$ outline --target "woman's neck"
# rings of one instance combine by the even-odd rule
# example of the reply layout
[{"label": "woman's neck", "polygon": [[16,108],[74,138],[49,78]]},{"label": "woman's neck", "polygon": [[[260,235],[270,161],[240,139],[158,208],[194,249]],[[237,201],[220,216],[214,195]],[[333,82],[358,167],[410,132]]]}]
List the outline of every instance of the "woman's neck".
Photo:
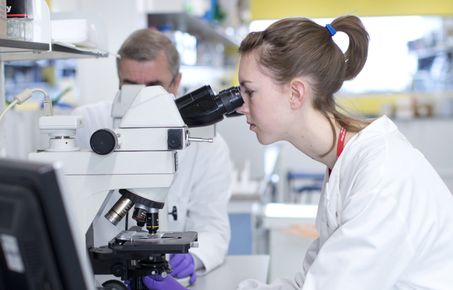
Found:
[{"label": "woman's neck", "polygon": [[[334,138],[331,125],[326,117],[317,111],[312,111],[301,116],[301,120],[295,122],[293,128],[290,129],[288,141],[301,151],[313,159],[325,164],[327,167],[332,169],[337,159],[337,150],[338,138],[341,127],[334,120],[333,115],[330,118],[335,130],[336,141],[333,147]],[[355,133],[350,132],[346,132],[344,142],[344,146]],[[303,124],[301,129],[300,124]]]}]

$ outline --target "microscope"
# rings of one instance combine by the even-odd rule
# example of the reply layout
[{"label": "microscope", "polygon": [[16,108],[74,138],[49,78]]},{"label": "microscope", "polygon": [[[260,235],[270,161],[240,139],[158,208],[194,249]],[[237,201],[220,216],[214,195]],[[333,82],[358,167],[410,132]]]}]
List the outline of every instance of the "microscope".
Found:
[{"label": "microscope", "polygon": [[[171,270],[165,256],[172,253],[187,253],[190,247],[195,245],[197,240],[197,232],[159,232],[159,210],[163,208],[168,191],[178,167],[178,151],[186,148],[194,141],[213,141],[191,137],[188,128],[211,125],[220,121],[226,116],[236,115],[235,109],[242,105],[243,101],[238,87],[233,87],[215,94],[209,86],[204,86],[177,99],[159,86],[125,85],[116,96],[112,107],[113,129],[100,129],[92,134],[90,140],[91,150],[80,150],[75,142],[76,129],[82,125],[83,121],[79,116],[45,116],[40,118],[39,125],[41,132],[49,134],[49,145],[47,149],[30,154],[30,159],[46,162],[62,162],[65,181],[70,191],[71,205],[77,213],[74,217],[79,236],[86,236],[78,241],[78,248],[88,252],[94,274],[111,274],[129,282],[129,286],[131,290],[145,289],[141,278],[147,275],[159,275],[164,278]],[[107,203],[114,190],[118,190],[121,196],[105,216],[111,223],[116,224],[127,215],[134,206],[132,216],[137,225],[121,232],[105,245],[94,247],[92,224],[97,218],[101,218]],[[115,289],[128,289],[123,285],[116,285],[113,281],[103,286]]]}]

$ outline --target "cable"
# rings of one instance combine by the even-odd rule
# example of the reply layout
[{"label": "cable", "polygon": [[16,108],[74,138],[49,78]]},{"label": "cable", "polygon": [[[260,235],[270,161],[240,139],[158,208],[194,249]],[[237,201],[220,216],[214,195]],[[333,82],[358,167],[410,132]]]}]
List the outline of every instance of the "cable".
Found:
[{"label": "cable", "polygon": [[28,100],[32,95],[35,92],[39,92],[43,94],[44,96],[44,115],[49,116],[53,115],[52,101],[46,91],[42,89],[38,88],[34,88],[32,89],[26,89],[14,97],[14,101],[10,103],[0,115],[0,124],[2,119],[8,110],[9,110],[17,104],[21,104]]},{"label": "cable", "polygon": [[32,89],[34,93],[35,92],[41,92],[44,96],[44,103],[43,101],[44,112],[45,116],[51,116],[53,115],[53,111],[52,100],[49,96],[46,91],[42,89],[36,88],[37,89]]},{"label": "cable", "polygon": [[6,112],[18,103],[17,99],[16,101],[15,99],[14,101],[10,103],[0,115],[0,124],[2,119],[5,116]]}]

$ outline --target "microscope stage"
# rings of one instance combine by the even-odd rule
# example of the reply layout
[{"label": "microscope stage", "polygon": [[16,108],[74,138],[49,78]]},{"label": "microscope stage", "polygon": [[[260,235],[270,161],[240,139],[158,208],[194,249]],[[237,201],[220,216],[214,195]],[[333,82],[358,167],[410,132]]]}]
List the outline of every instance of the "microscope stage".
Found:
[{"label": "microscope stage", "polygon": [[164,232],[153,234],[149,234],[148,232],[140,231],[132,231],[124,231],[117,235],[109,244],[110,247],[120,252],[127,247],[127,251],[145,251],[151,253],[187,253],[189,249],[197,239],[197,232]]}]

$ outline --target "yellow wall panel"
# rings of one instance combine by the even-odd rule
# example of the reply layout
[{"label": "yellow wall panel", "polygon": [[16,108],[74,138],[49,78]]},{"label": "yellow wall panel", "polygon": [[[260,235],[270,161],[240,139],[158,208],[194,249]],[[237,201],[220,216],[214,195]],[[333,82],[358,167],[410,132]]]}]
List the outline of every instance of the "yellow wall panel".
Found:
[{"label": "yellow wall panel", "polygon": [[453,15],[453,0],[319,0],[315,1],[303,0],[281,0],[277,1],[271,0],[251,0],[251,11],[253,19],[276,19],[293,16],[303,16],[316,18],[329,17],[335,17],[347,14],[353,14],[359,16],[395,16],[399,15],[403,16],[408,15]]}]

